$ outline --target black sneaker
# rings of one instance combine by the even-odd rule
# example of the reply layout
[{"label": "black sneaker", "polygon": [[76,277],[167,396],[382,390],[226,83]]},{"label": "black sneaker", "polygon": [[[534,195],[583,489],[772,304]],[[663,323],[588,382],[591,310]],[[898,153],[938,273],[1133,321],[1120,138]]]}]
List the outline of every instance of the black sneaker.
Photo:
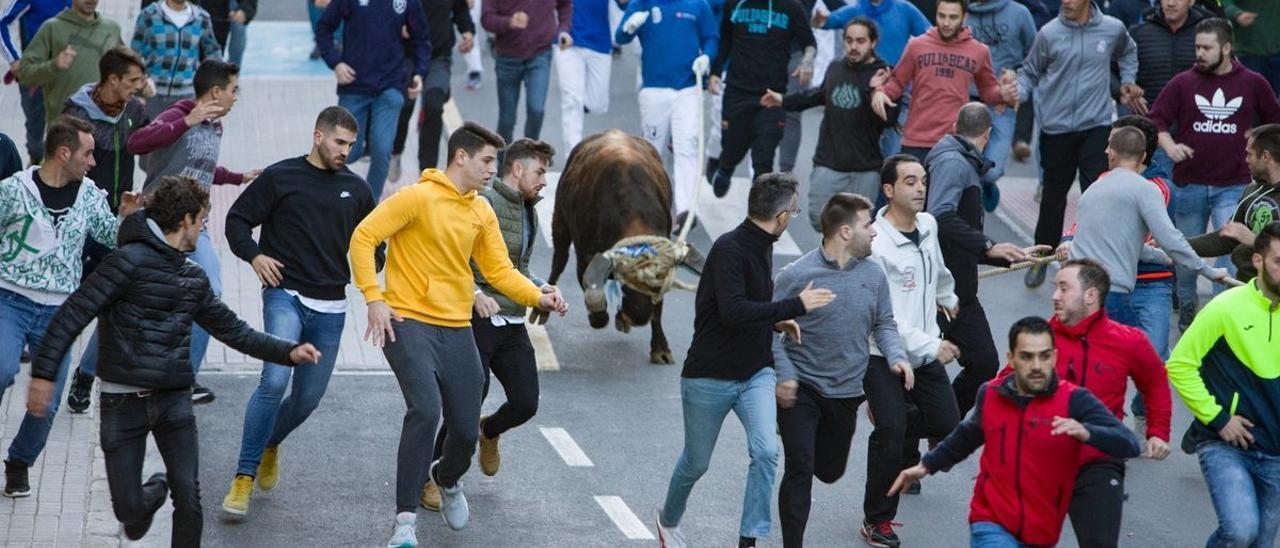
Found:
[{"label": "black sneaker", "polygon": [[474,91],[480,88],[482,84],[482,73],[478,71],[473,71],[468,73],[467,81],[464,86],[467,91]]},{"label": "black sneaker", "polygon": [[5,460],[5,471],[6,483],[3,495],[10,498],[20,498],[30,496],[31,492],[28,477],[28,466],[21,462]]},{"label": "black sneaker", "polygon": [[720,161],[718,157],[711,157],[707,159],[705,176],[706,176],[707,181],[713,181],[716,173],[718,172]]},{"label": "black sneaker", "polygon": [[94,377],[83,375],[78,368],[73,374],[73,379],[71,387],[68,394],[67,405],[71,413],[78,414],[85,413],[90,405]]},{"label": "black sneaker", "polygon": [[155,514],[165,503],[167,491],[167,476],[163,473],[157,473],[152,475],[144,485],[155,483],[159,483],[161,490],[160,496],[156,497],[156,501],[148,511],[144,518],[137,522],[130,524],[124,524],[123,528],[125,534],[128,539],[136,541],[144,537],[148,531],[151,525]]},{"label": "black sneaker", "polygon": [[893,530],[893,526],[900,526],[900,524],[889,521],[885,521],[874,524],[865,521],[860,531],[861,535],[869,546],[881,548],[896,548],[900,546],[900,539]]},{"label": "black sneaker", "polygon": [[1042,263],[1040,264],[1035,264],[1027,269],[1024,279],[1024,283],[1027,288],[1038,288],[1044,283],[1047,272],[1047,264]]},{"label": "black sneaker", "polygon": [[718,198],[722,198],[727,195],[731,185],[732,179],[732,173],[727,174],[721,171],[717,171],[712,182],[714,195]]},{"label": "black sneaker", "polygon": [[309,55],[309,60],[316,60],[320,59],[321,55],[317,47],[313,47]]},{"label": "black sneaker", "polygon": [[204,404],[211,403],[216,398],[213,392],[209,389],[201,385],[195,384],[192,390],[192,402],[195,404]]}]

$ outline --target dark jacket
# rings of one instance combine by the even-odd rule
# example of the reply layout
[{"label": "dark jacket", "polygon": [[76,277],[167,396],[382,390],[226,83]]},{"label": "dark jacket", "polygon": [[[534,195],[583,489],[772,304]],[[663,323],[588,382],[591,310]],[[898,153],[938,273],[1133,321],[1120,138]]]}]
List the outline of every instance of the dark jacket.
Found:
[{"label": "dark jacket", "polygon": [[[528,201],[519,192],[511,189],[496,178],[480,194],[494,209],[509,258],[518,271],[541,288],[546,282],[529,272],[529,264],[538,230],[538,218],[534,207],[541,197]],[[517,303],[490,285],[472,260],[472,269],[477,289],[496,300],[500,307],[499,314],[511,316],[524,316],[528,309]]]},{"label": "dark jacket", "polygon": [[7,179],[19,171],[23,170],[23,161],[12,138],[0,132],[0,180]]},{"label": "dark jacket", "polygon": [[[470,14],[470,10],[466,0],[420,0],[425,14],[429,33],[429,41],[431,48],[431,58],[451,56],[455,41],[454,27],[459,34],[468,33],[475,35],[475,23]],[[412,41],[407,39],[405,48],[411,48]],[[406,56],[412,56],[412,49],[406,49]]]},{"label": "dark jacket", "polygon": [[129,100],[121,111],[114,116],[107,115],[93,100],[92,95],[98,84],[92,83],[86,85],[68,99],[64,111],[64,115],[77,117],[91,123],[94,127],[94,157],[96,164],[87,175],[97,186],[108,193],[108,200],[113,212],[117,212],[124,192],[131,191],[133,187],[136,157],[127,150],[127,142],[133,132],[149,124],[150,120],[146,115],[143,101],[136,97]]},{"label": "dark jacket", "polygon": [[1176,32],[1172,31],[1165,20],[1162,8],[1158,6],[1148,11],[1142,21],[1130,27],[1129,32],[1137,46],[1139,66],[1136,82],[1144,91],[1144,96],[1148,102],[1154,102],[1164,87],[1176,74],[1192,67],[1195,61],[1195,27],[1202,20],[1213,16],[1209,13],[1195,6],[1189,11],[1187,20]]},{"label": "dark jacket", "polygon": [[[820,134],[813,160],[815,165],[820,165],[839,172],[878,171],[883,159],[879,143],[881,132],[892,123],[880,118],[872,111],[870,82],[877,70],[889,67],[884,61],[877,58],[870,63],[854,66],[844,56],[829,64],[822,86],[788,94],[783,98],[783,108],[789,111],[799,111],[818,106],[826,106],[820,129]],[[887,113],[887,120],[897,120],[899,107],[894,106]]]},{"label": "dark jacket", "polygon": [[[386,0],[378,2],[351,0],[332,0],[315,26],[315,37],[318,50],[327,65],[332,68],[343,62],[348,65],[357,73],[353,83],[338,85],[337,93],[371,96],[389,89],[402,89],[412,75],[427,76],[432,52],[426,18],[420,2]],[[402,28],[407,30],[410,38],[413,42],[412,55],[407,55],[402,45]],[[336,47],[334,37],[339,26],[343,27],[341,48]],[[406,71],[406,59],[412,59],[411,70]]]},{"label": "dark jacket", "polygon": [[106,381],[158,390],[188,389],[194,382],[189,353],[193,321],[233,349],[271,363],[292,364],[289,354],[297,343],[254,331],[216,297],[202,268],[160,238],[147,221],[145,211],[137,211],[124,220],[119,231],[119,245],[56,312],[44,334],[42,345],[35,355],[32,367],[32,377],[54,381],[62,359],[78,335],[96,316],[99,320],[98,377]]},{"label": "dark jacket", "polygon": [[[1270,223],[1280,219],[1280,184],[1267,184],[1253,182],[1245,188],[1230,221],[1241,223],[1249,227],[1255,235]],[[1222,235],[1217,231],[1211,231],[1187,240],[1200,257],[1217,257],[1230,254],[1233,263],[1237,269],[1236,279],[1247,281],[1257,276],[1257,271],[1252,262],[1253,251],[1251,246],[1246,246],[1233,239]]]},{"label": "dark jacket", "polygon": [[987,258],[985,252],[992,242],[982,233],[985,213],[982,204],[982,187],[981,178],[993,165],[970,141],[955,135],[946,135],[927,155],[925,165],[930,181],[927,197],[927,211],[936,218],[939,228],[939,240],[945,264],[955,278],[955,292],[962,306],[977,299],[977,266],[981,264],[1008,266],[1008,262]]}]

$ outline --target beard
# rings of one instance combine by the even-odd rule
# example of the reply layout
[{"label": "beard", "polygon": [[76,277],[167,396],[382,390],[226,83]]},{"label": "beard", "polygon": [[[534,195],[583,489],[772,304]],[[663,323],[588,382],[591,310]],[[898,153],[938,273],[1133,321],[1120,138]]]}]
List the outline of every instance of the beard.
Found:
[{"label": "beard", "polygon": [[1269,271],[1264,266],[1259,273],[1258,279],[1259,281],[1267,291],[1273,295],[1280,295],[1280,279],[1274,278],[1270,275]]},{"label": "beard", "polygon": [[1203,73],[1214,73],[1219,69],[1225,60],[1223,55],[1219,54],[1217,58],[1212,63],[1206,62],[1202,64],[1198,59],[1194,66],[1197,71]]}]

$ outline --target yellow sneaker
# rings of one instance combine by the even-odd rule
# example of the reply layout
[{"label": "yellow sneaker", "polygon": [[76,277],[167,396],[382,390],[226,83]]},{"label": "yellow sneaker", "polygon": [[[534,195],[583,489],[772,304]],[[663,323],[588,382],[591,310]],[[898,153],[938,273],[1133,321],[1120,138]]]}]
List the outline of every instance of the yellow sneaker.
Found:
[{"label": "yellow sneaker", "polygon": [[442,503],[441,494],[438,487],[433,480],[428,480],[423,489],[420,501],[421,506],[432,511],[439,511]]},{"label": "yellow sneaker", "polygon": [[498,472],[501,463],[501,459],[498,444],[500,436],[489,438],[484,435],[483,430],[483,425],[488,416],[481,419],[481,426],[479,440],[479,461],[482,472],[488,476],[495,476]]},{"label": "yellow sneaker", "polygon": [[243,516],[247,514],[250,499],[253,489],[254,478],[250,476],[241,474],[237,474],[232,482],[231,487],[223,502],[223,508],[225,512],[238,516]]},{"label": "yellow sneaker", "polygon": [[263,452],[257,472],[257,485],[264,491],[270,491],[278,484],[279,476],[278,455],[279,451],[278,447],[268,447]]}]

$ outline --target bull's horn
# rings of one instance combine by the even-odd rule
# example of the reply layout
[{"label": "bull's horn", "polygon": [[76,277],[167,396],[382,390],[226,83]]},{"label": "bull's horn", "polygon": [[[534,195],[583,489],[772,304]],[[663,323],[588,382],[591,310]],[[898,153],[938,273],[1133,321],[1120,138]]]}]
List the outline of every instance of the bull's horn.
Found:
[{"label": "bull's horn", "polygon": [[678,279],[674,279],[672,285],[672,287],[676,289],[694,292],[698,289],[696,284],[691,284]]},{"label": "bull's horn", "polygon": [[701,275],[705,265],[705,256],[694,247],[690,245],[682,264],[699,275]]},{"label": "bull's horn", "polygon": [[584,288],[584,295],[588,312],[604,312],[607,307],[607,302],[604,285],[613,268],[612,260],[601,253],[597,253],[589,263],[583,275],[582,281]]}]

